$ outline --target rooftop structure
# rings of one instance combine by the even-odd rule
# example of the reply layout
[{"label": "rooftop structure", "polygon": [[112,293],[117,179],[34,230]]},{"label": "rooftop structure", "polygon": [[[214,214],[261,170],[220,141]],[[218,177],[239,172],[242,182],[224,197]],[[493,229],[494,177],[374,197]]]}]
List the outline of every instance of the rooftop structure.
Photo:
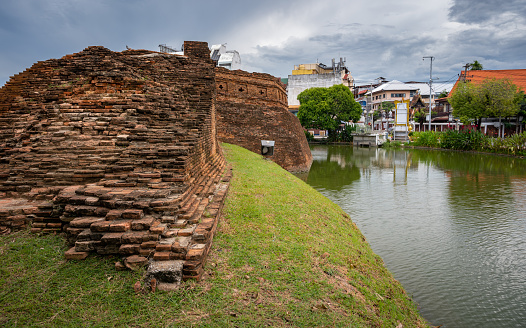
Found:
[{"label": "rooftop structure", "polygon": [[509,70],[471,70],[466,72],[462,71],[453,89],[455,89],[457,84],[462,81],[469,81],[477,84],[482,82],[487,79],[509,79],[522,90],[526,92],[526,69],[513,69]]},{"label": "rooftop structure", "polygon": [[241,60],[240,56],[238,52],[234,50],[226,51],[226,44],[219,44],[217,45],[212,45],[210,49],[211,51],[210,55],[212,60],[216,63],[216,66],[226,68],[232,70],[241,69]]}]

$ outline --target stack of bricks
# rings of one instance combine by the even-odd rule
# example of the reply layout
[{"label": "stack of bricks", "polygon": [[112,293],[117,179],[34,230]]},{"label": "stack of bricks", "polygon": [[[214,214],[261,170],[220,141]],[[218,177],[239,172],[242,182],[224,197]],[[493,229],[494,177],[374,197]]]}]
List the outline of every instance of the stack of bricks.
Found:
[{"label": "stack of bricks", "polygon": [[[202,256],[210,245],[217,216],[209,216],[224,198],[220,181],[224,166],[224,160],[216,138],[214,105],[215,93],[214,67],[206,42],[185,42],[185,56],[179,56],[141,50],[116,53],[102,47],[90,47],[79,53],[38,63],[10,80],[0,91],[0,198],[12,205],[23,199],[33,203],[32,208],[0,212],[0,229],[10,230],[32,221],[32,232],[65,231],[72,248],[67,254],[68,258],[83,258],[90,252],[168,260],[188,261],[183,267],[186,278],[199,278],[204,260]],[[167,251],[169,241],[173,241],[173,251]]]},{"label": "stack of bricks", "polygon": [[39,226],[47,232],[60,231],[62,224],[56,218],[52,218],[52,214],[53,204],[48,201],[41,201],[29,200],[21,198],[17,199],[2,198],[0,201],[0,235],[9,233],[17,230],[26,229],[31,222],[33,226]]},{"label": "stack of bricks", "polygon": [[304,131],[296,117],[288,111],[288,105],[285,87],[279,79],[267,74],[255,73],[249,73],[242,71],[232,71],[217,67],[216,72],[216,109],[218,137],[220,141],[235,144],[257,153],[261,153],[261,140],[268,140],[275,141],[274,153],[269,158],[287,170],[295,172],[302,171],[308,171],[312,162],[312,157]]}]

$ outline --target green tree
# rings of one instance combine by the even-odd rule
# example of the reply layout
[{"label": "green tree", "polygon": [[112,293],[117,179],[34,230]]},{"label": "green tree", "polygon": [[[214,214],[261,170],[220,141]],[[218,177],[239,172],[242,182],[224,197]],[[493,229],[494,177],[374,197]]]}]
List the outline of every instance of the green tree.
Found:
[{"label": "green tree", "polygon": [[519,90],[517,86],[508,79],[486,79],[480,86],[480,95],[482,98],[482,105],[484,106],[487,116],[499,117],[499,135],[500,133],[502,117],[516,116],[520,109],[520,104],[523,97],[523,92]]},{"label": "green tree", "polygon": [[425,121],[427,113],[425,108],[420,108],[416,110],[415,110],[413,114],[413,120],[419,123],[420,126],[423,126],[422,125]]},{"label": "green tree", "polygon": [[523,92],[519,90],[517,86],[507,79],[487,79],[478,85],[467,82],[459,83],[456,89],[448,101],[453,107],[453,115],[460,118],[464,124],[474,118],[479,130],[482,117],[499,117],[499,124],[502,117],[514,116],[519,112],[521,100],[523,99]]},{"label": "green tree", "polygon": [[483,70],[483,65],[476,60],[472,63],[468,65],[470,65],[470,69],[473,70]]},{"label": "green tree", "polygon": [[307,89],[300,93],[297,98],[300,102],[298,114],[298,118],[303,127],[321,129],[329,131],[329,138],[335,138],[336,133],[340,128],[341,122],[358,121],[362,112],[360,104],[356,102],[349,88],[342,85],[335,85],[328,88],[313,88]]},{"label": "green tree", "polygon": [[387,113],[394,110],[395,108],[395,106],[393,102],[385,101],[383,101],[380,106],[381,110],[385,111]]},{"label": "green tree", "polygon": [[438,98],[443,98],[448,96],[449,94],[450,93],[446,90],[444,90],[439,94]]},{"label": "green tree", "polygon": [[469,82],[460,82],[457,86],[448,101],[453,107],[453,115],[461,120],[462,123],[467,124],[471,120],[475,120],[478,127],[480,127],[481,118],[486,117],[485,109],[480,99],[479,92],[479,87]]}]

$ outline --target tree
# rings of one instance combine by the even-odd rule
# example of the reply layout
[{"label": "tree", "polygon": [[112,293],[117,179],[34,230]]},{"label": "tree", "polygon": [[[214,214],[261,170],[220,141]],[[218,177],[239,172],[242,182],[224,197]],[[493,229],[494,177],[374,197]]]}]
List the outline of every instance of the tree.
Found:
[{"label": "tree", "polygon": [[464,124],[471,119],[476,120],[477,127],[479,130],[482,117],[499,117],[499,124],[502,117],[515,116],[519,111],[520,107],[520,103],[523,98],[523,93],[519,90],[517,86],[507,79],[485,79],[482,83],[477,85],[469,82],[463,82],[458,84],[456,89],[448,101],[453,107],[453,115],[460,118]]},{"label": "tree", "polygon": [[415,110],[413,114],[413,119],[414,121],[419,123],[420,127],[420,129],[422,125],[425,121],[427,113],[425,108],[419,108]]},{"label": "tree", "polygon": [[470,65],[470,69],[473,70],[483,70],[483,65],[476,60],[472,63],[468,65]]},{"label": "tree", "polygon": [[387,112],[390,111],[394,110],[395,106],[393,102],[385,101],[383,101],[380,106],[381,106],[381,110],[383,110]]},{"label": "tree", "polygon": [[453,107],[453,115],[461,120],[462,123],[466,124],[472,119],[476,120],[477,127],[480,127],[480,122],[482,118],[486,116],[478,92],[479,87],[469,82],[460,82],[457,86],[448,101]]},{"label": "tree", "polygon": [[449,92],[448,91],[444,89],[439,95],[438,98],[443,98],[448,96],[449,94]]},{"label": "tree", "polygon": [[359,120],[362,112],[361,105],[355,101],[353,96],[349,88],[342,85],[335,85],[328,88],[322,88],[320,87],[307,89],[300,93],[297,98],[300,102],[300,107],[297,115],[303,127],[321,129],[329,131],[329,138],[334,138],[336,133],[339,129],[342,122],[355,121]]},{"label": "tree", "polygon": [[508,79],[491,79],[493,80],[486,79],[480,86],[480,95],[482,98],[482,104],[486,110],[487,116],[499,117],[499,136],[501,129],[501,121],[502,117],[516,116],[520,109],[520,103],[523,97],[523,93],[519,90],[517,86]]}]

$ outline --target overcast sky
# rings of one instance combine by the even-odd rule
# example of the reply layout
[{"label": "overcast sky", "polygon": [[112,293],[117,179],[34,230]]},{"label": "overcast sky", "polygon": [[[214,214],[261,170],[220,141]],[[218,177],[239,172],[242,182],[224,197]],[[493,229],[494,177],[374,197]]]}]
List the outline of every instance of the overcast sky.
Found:
[{"label": "overcast sky", "polygon": [[358,83],[366,84],[380,76],[389,80],[414,81],[429,81],[430,59],[423,60],[422,56],[434,56],[433,77],[439,79],[435,84],[456,79],[464,64],[477,60],[483,64],[485,69],[503,69],[526,68],[526,0],[371,0],[367,1],[343,0],[268,0],[262,1],[228,0],[0,0],[0,86],[11,76],[28,68],[35,62],[78,52],[91,45],[102,45],[114,51],[121,51],[127,48],[157,50],[160,43],[179,48],[185,40],[207,41],[209,45],[227,42],[227,49],[239,51],[244,70],[268,73],[278,77],[287,77],[296,64],[320,62],[330,64],[332,58],[344,57],[348,67]]}]

